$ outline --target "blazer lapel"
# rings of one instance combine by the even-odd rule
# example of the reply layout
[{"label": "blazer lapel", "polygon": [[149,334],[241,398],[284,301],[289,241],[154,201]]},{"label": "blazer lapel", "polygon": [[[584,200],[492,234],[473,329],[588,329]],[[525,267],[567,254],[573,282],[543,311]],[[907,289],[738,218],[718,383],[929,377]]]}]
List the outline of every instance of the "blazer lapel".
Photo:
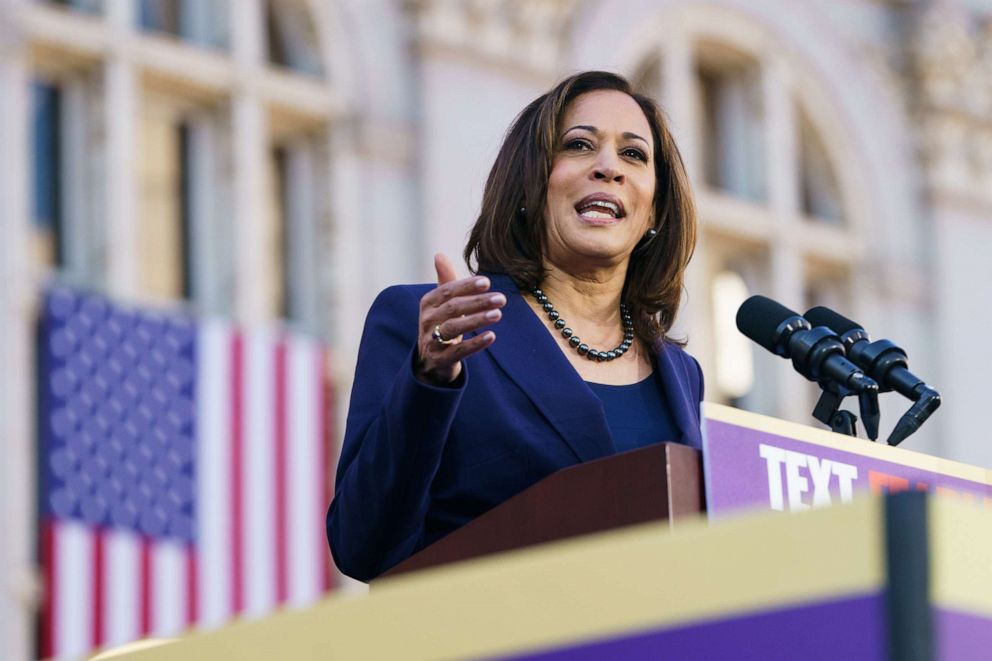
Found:
[{"label": "blazer lapel", "polygon": [[507,298],[503,319],[492,328],[498,337],[488,351],[507,374],[527,395],[581,461],[586,461],[609,455],[616,451],[601,402],[591,391],[561,352],[548,329],[529,307],[512,279],[503,274],[489,274],[493,290],[503,292]]},{"label": "blazer lapel", "polygon": [[677,360],[676,350],[661,342],[656,359],[656,366],[662,378],[663,389],[676,425],[682,433],[682,439],[685,444],[698,449],[702,449],[698,401],[690,389],[691,377],[686,371],[685,361]]}]

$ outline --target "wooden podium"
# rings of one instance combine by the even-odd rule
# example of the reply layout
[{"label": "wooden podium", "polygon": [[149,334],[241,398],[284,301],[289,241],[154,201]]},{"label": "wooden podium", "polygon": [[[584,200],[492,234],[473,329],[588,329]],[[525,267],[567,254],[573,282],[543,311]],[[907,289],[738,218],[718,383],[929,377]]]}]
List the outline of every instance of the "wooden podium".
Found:
[{"label": "wooden podium", "polygon": [[693,448],[673,443],[661,443],[561,469],[407,559],[383,574],[379,578],[391,577],[402,573],[634,524],[665,520],[669,522],[705,511],[701,453]]}]

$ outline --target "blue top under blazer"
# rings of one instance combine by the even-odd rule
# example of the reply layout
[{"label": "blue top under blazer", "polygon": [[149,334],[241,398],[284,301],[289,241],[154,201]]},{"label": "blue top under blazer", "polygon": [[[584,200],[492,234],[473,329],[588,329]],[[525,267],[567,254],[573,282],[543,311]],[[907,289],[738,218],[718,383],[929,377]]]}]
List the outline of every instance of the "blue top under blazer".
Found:
[{"label": "blue top under blazer", "polygon": [[[503,318],[492,327],[498,336],[493,346],[465,359],[459,387],[435,387],[416,380],[412,366],[417,339],[420,298],[435,284],[392,286],[378,296],[368,314],[359,353],[333,500],[327,515],[327,534],[334,560],[343,573],[365,582],[558,469],[616,453],[602,404],[567,360],[543,320],[534,314],[509,276],[489,274],[493,291],[506,294]],[[661,344],[655,362],[682,443],[701,449],[700,404],[703,394],[702,374],[697,362],[677,346]]]}]

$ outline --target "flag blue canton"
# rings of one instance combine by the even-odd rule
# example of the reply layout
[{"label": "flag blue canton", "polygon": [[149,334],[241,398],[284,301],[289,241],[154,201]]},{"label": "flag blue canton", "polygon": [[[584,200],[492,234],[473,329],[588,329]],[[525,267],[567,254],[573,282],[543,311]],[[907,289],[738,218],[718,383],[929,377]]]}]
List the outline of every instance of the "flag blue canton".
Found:
[{"label": "flag blue canton", "polygon": [[196,326],[183,315],[133,311],[112,304],[102,297],[61,288],[50,291],[45,297],[41,329],[41,429],[44,439],[41,461],[44,474],[43,509],[50,517],[80,520],[90,525],[125,529],[153,537],[193,541],[195,526],[195,442]]}]

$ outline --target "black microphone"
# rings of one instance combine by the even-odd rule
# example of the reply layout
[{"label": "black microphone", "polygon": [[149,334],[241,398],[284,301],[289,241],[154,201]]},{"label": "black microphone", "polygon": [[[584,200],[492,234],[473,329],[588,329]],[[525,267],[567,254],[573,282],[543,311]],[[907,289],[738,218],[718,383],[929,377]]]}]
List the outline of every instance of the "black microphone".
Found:
[{"label": "black microphone", "polygon": [[883,339],[872,342],[869,335],[860,324],[826,307],[819,306],[808,310],[804,316],[813,326],[825,326],[840,334],[840,338],[846,349],[847,356],[857,365],[865,370],[880,386],[880,392],[896,391],[915,403],[899,421],[888,439],[889,445],[896,445],[918,429],[939,406],[941,401],[939,393],[908,370],[908,358],[905,351],[890,341]]},{"label": "black microphone", "polygon": [[809,321],[790,309],[764,296],[756,295],[746,300],[739,308],[736,318],[737,327],[745,335],[776,355],[791,359],[796,370],[810,381],[831,381],[855,393],[878,393],[878,384],[844,356],[844,345],[834,332],[825,327],[812,328]]}]

